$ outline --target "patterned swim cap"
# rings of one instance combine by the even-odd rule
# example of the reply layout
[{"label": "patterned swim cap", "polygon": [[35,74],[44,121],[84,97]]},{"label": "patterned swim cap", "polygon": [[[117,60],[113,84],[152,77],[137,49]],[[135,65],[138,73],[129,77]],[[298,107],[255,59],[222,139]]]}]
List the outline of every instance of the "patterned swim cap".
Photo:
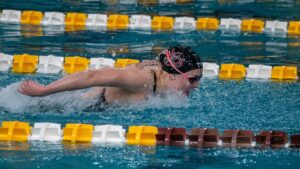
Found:
[{"label": "patterned swim cap", "polygon": [[[192,51],[190,47],[180,46],[174,46],[166,49],[162,51],[159,55],[159,61],[161,62],[163,70],[169,73],[176,74],[180,74],[182,71],[183,73],[196,69],[202,69],[203,67],[202,63],[198,55],[193,51]],[[169,55],[169,59],[167,58]],[[172,61],[172,63],[169,62]],[[175,66],[176,68],[173,67]]]}]

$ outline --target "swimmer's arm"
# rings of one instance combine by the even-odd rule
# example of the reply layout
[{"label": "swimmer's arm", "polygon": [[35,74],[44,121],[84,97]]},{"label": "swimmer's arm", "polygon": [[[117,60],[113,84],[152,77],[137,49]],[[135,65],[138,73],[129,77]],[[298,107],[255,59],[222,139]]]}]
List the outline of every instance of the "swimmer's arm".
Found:
[{"label": "swimmer's arm", "polygon": [[116,87],[135,92],[146,91],[144,90],[149,90],[148,88],[153,86],[153,78],[152,72],[145,70],[127,69],[123,69],[107,68],[105,69],[91,70],[89,71],[76,73],[68,76],[62,79],[52,83],[46,86],[46,93],[51,94],[64,91],[74,90],[97,86]]},{"label": "swimmer's arm", "polygon": [[139,70],[140,71],[135,71],[131,69],[121,69],[107,68],[105,69],[91,70],[83,72],[80,72],[73,74],[67,76],[46,86],[41,85],[32,81],[26,81],[21,83],[19,91],[20,92],[26,95],[35,96],[44,96],[60,92],[87,88],[95,86],[102,86],[117,87],[132,91],[138,92],[139,91],[146,90],[150,87],[154,80],[150,78],[150,82],[148,77],[151,77],[151,72],[147,71]]},{"label": "swimmer's arm", "polygon": [[111,69],[106,71],[109,71],[105,74],[109,76],[100,76],[96,73],[94,77],[91,78],[94,86],[104,86],[122,88],[122,89],[134,92],[143,92],[152,91],[152,90],[154,83],[154,77],[153,79],[154,73],[152,70],[131,68],[128,68],[124,69]]},{"label": "swimmer's arm", "polygon": [[48,95],[65,91],[68,91],[80,89],[87,88],[92,86],[91,80],[90,80],[94,73],[94,71],[87,71],[83,72],[80,72],[69,75],[64,77],[45,86],[40,84],[33,81],[25,81],[21,83],[19,88],[18,91],[23,94],[30,96],[44,96]]}]

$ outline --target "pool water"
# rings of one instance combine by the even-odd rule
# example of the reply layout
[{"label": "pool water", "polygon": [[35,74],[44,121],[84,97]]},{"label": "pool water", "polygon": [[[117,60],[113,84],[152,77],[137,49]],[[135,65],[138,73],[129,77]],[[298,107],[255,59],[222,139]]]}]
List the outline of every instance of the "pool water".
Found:
[{"label": "pool water", "polygon": [[[126,129],[132,125],[153,125],[159,127],[185,127],[189,132],[191,128],[199,127],[216,128],[220,131],[227,129],[249,129],[256,133],[262,130],[285,130],[289,135],[300,133],[300,83],[292,82],[279,83],[270,81],[249,80],[233,81],[203,78],[199,87],[194,91],[188,99],[181,98],[171,95],[166,98],[153,98],[145,102],[135,103],[126,107],[108,108],[98,112],[92,112],[85,109],[89,101],[79,97],[82,91],[60,93],[42,98],[31,98],[17,93],[18,84],[21,80],[30,79],[46,84],[60,78],[62,75],[45,75],[41,74],[25,75],[15,74],[8,72],[0,72],[0,122],[5,121],[16,120],[28,122],[32,125],[37,122],[50,122],[59,123],[63,126],[67,123],[89,123],[94,125],[107,124],[121,125]],[[280,37],[263,34],[241,33],[231,33],[194,31],[190,32],[160,32],[129,30],[112,32],[97,30],[90,30],[70,32],[59,31],[57,27],[30,28],[14,24],[0,23],[0,52],[8,54],[18,54],[27,53],[40,55],[71,56],[122,58],[154,59],[157,50],[172,44],[178,44],[189,45],[201,55],[202,60],[220,64],[227,63],[278,65],[300,65],[299,47],[300,37]],[[71,145],[58,143],[32,142],[25,143],[0,143],[0,163],[1,169],[12,168],[111,168],[257,168],[300,168],[300,155],[299,150],[291,149],[233,149],[228,148],[202,149],[183,147],[170,147],[158,146],[154,147],[132,146],[126,145],[122,147],[93,144],[81,144]],[[259,17],[274,20],[296,20],[300,18],[299,1],[270,1],[219,3],[215,1],[198,1],[193,4],[178,5],[170,4],[154,6],[144,6],[137,4],[119,4],[113,5],[108,1],[48,1],[43,2],[31,1],[4,1],[0,3],[0,9],[32,10],[69,12],[74,11],[90,13],[155,14],[177,16],[216,16],[220,18],[232,17],[237,18],[250,18]]]}]

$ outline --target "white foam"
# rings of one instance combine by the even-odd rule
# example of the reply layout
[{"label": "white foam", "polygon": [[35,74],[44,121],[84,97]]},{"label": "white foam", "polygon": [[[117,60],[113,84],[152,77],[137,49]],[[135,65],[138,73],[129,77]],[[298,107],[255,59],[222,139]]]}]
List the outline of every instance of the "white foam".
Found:
[{"label": "white foam", "polygon": [[0,107],[2,107],[11,112],[21,112],[23,107],[26,107],[30,102],[30,97],[21,94],[17,91],[19,84],[20,83],[14,83],[4,88],[1,88],[0,91]]},{"label": "white foam", "polygon": [[160,95],[150,96],[150,97],[144,100],[138,101],[129,101],[125,103],[120,103],[116,102],[112,103],[114,109],[119,109],[126,110],[130,109],[138,111],[141,111],[145,109],[152,108],[173,108],[188,107],[188,98],[184,96],[181,92],[173,91],[167,91]]},{"label": "white foam", "polygon": [[57,111],[66,113],[72,111],[78,111],[83,110],[94,103],[98,100],[90,98],[90,99],[83,96],[84,90],[65,92],[55,94],[43,97],[33,97],[27,96],[22,94],[17,91],[20,83],[15,83],[0,89],[0,107],[10,112],[38,112]]}]

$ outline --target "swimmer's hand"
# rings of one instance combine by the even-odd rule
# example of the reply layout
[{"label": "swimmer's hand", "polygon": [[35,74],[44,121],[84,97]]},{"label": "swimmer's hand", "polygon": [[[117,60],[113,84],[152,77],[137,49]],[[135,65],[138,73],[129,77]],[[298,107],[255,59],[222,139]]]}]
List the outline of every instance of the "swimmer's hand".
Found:
[{"label": "swimmer's hand", "polygon": [[45,86],[42,85],[33,81],[22,81],[20,85],[18,91],[19,92],[25,95],[32,96],[45,96],[46,94],[45,90]]}]

